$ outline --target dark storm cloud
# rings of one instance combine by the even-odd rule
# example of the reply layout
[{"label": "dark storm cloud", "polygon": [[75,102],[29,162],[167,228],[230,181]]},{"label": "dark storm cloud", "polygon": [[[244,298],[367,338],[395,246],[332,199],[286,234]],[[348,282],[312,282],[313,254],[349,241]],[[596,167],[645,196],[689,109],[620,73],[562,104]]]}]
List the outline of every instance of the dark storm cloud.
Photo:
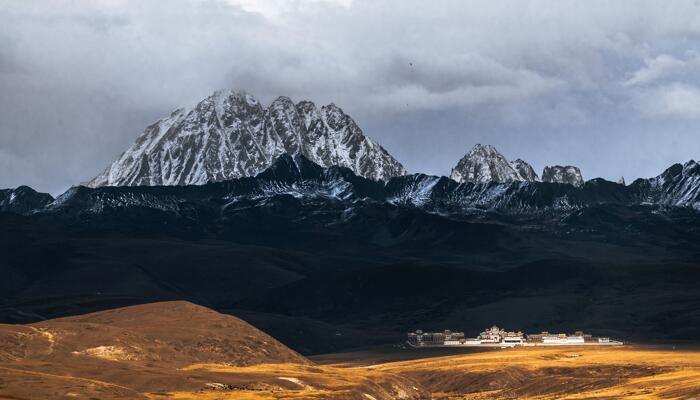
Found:
[{"label": "dark storm cloud", "polygon": [[145,126],[178,107],[191,104],[222,87],[244,88],[266,103],[279,95],[340,105],[357,120],[367,134],[381,142],[412,171],[445,174],[475,142],[492,143],[509,157],[530,160],[538,170],[550,163],[580,164],[586,177],[602,176],[612,179],[654,175],[673,162],[699,157],[700,139],[696,127],[700,119],[700,10],[696,1],[676,1],[673,7],[653,1],[441,1],[428,4],[422,1],[278,0],[66,1],[0,1],[0,188],[26,184],[55,193],[95,175],[133,141]]}]

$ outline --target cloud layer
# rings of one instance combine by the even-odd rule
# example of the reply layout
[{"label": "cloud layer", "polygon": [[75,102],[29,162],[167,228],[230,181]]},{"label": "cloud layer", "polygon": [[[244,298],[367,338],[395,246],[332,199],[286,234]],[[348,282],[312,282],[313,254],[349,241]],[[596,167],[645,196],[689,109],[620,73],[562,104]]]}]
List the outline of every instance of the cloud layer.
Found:
[{"label": "cloud layer", "polygon": [[654,175],[673,162],[685,161],[700,155],[700,7],[696,1],[676,1],[673,8],[656,1],[482,1],[258,0],[87,1],[67,0],[21,2],[0,0],[0,167],[0,188],[26,184],[55,193],[95,175],[134,140],[145,126],[179,106],[192,104],[220,87],[244,88],[267,103],[280,94],[321,103],[335,102],[354,117],[367,133],[382,143],[411,170],[444,175],[475,142],[494,144],[510,158],[529,159],[539,171],[545,164],[568,163],[580,165],[585,177],[630,178]]}]

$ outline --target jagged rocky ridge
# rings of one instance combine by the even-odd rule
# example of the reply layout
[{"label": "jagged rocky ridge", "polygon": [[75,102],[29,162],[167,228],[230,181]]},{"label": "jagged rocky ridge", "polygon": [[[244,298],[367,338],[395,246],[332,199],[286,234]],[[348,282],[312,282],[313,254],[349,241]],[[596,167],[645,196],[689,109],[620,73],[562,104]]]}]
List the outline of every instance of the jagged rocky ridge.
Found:
[{"label": "jagged rocky ridge", "polygon": [[384,180],[405,174],[405,168],[383,148],[365,136],[354,120],[333,103],[318,109],[313,102],[305,101],[294,104],[288,97],[279,97],[266,109],[252,96],[244,92],[218,91],[190,109],[179,109],[148,127],[133,145],[99,175],[86,184],[91,187],[110,186],[141,186],[202,184],[255,175],[269,167],[280,154],[301,154],[319,165],[327,167],[334,165],[347,167],[358,175],[375,180]]},{"label": "jagged rocky ridge", "polygon": [[119,187],[90,188],[82,186],[72,188],[51,202],[44,198],[40,203],[29,203],[17,208],[15,212],[49,215],[68,218],[130,210],[156,210],[187,218],[213,218],[236,209],[247,209],[267,204],[273,198],[289,198],[300,204],[312,204],[311,209],[322,208],[322,204],[333,204],[339,209],[349,211],[357,204],[370,202],[418,209],[437,213],[460,214],[490,210],[508,214],[540,213],[546,211],[568,213],[588,207],[604,204],[625,205],[651,205],[669,207],[688,207],[700,210],[700,165],[693,161],[672,166],[655,178],[637,180],[627,186],[601,179],[593,179],[580,186],[545,182],[477,183],[458,183],[448,178],[416,174],[392,178],[386,182],[376,181],[358,176],[349,169],[335,166],[324,168],[301,155],[291,156],[284,154],[272,166],[257,176],[197,186]]}]

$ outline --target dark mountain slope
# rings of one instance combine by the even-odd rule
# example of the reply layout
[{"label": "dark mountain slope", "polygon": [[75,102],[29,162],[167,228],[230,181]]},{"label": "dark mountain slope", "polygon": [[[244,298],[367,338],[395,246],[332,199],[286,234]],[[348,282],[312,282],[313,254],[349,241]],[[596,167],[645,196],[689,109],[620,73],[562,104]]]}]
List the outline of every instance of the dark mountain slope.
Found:
[{"label": "dark mountain slope", "polygon": [[0,212],[11,212],[21,214],[25,214],[30,213],[34,210],[40,209],[46,206],[54,200],[54,198],[48,194],[36,192],[35,190],[27,186],[21,186],[15,189],[0,189]]}]

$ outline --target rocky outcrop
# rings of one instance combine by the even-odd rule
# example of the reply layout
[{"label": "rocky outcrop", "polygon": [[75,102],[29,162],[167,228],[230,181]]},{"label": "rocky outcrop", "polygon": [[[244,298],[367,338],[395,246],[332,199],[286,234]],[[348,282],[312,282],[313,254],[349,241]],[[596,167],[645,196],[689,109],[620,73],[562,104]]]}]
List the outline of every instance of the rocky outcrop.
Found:
[{"label": "rocky outcrop", "polygon": [[557,165],[553,166],[546,166],[543,171],[542,176],[542,182],[570,184],[576,186],[581,186],[584,182],[582,175],[579,168],[574,166],[562,166]]}]

